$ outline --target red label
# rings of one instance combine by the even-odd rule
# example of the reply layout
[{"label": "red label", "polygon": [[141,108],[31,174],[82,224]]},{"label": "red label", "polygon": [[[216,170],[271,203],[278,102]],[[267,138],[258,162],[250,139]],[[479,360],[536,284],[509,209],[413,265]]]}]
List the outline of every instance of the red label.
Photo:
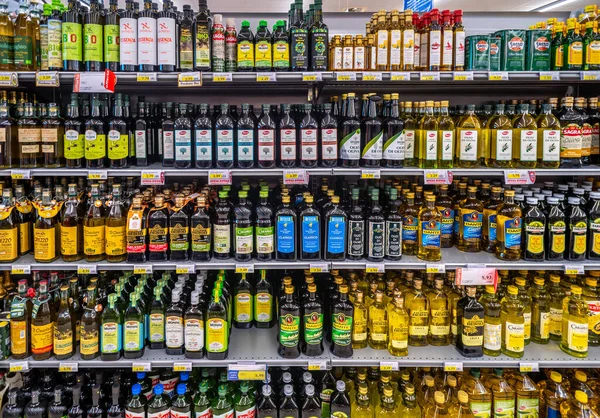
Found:
[{"label": "red label", "polygon": [[513,51],[519,51],[523,50],[524,46],[524,41],[519,37],[513,37],[508,43],[508,47]]},{"label": "red label", "polygon": [[536,50],[543,51],[547,51],[550,47],[550,42],[545,36],[541,36],[534,42],[534,46]]},{"label": "red label", "polygon": [[478,42],[477,41],[476,48],[479,52],[483,52],[487,51],[488,47],[488,43],[486,41],[482,40]]}]

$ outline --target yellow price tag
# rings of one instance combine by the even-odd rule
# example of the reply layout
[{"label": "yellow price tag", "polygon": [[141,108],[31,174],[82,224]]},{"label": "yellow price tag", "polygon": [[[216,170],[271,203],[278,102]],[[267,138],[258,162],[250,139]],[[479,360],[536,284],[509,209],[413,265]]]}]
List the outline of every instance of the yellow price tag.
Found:
[{"label": "yellow price tag", "polygon": [[565,273],[571,275],[575,275],[579,274],[579,270],[577,269],[569,268],[565,270]]},{"label": "yellow price tag", "polygon": [[133,270],[135,275],[144,274],[151,274],[152,272],[152,266],[150,265],[146,265],[148,266],[134,266],[134,268]]},{"label": "yellow price tag", "polygon": [[380,270],[376,267],[367,267],[366,270],[367,273],[378,273],[379,271]]},{"label": "yellow price tag", "polygon": [[6,81],[10,81],[11,77],[8,75],[0,75],[0,81],[2,82]]},{"label": "yellow price tag", "polygon": [[380,366],[380,371],[392,371],[393,369],[392,365],[390,364],[383,364],[381,365]]},{"label": "yellow price tag", "polygon": [[393,74],[390,76],[390,80],[393,81],[405,81],[410,79],[410,76],[407,77],[406,75],[402,74]]},{"label": "yellow price tag", "polygon": [[216,173],[212,172],[214,173],[210,173],[210,179],[221,179],[223,178],[223,174],[221,173],[216,172],[218,173]]},{"label": "yellow price tag", "polygon": [[503,75],[496,75],[494,74],[489,76],[489,80],[494,81],[501,81],[503,79],[502,76]]},{"label": "yellow price tag", "polygon": [[285,177],[287,178],[285,179],[297,179],[299,177],[298,173],[293,172],[291,173],[286,173]]},{"label": "yellow price tag", "polygon": [[553,79],[552,75],[548,74],[542,74],[544,75],[540,75],[540,80],[543,81],[552,81]]},{"label": "yellow price tag", "polygon": [[431,274],[439,273],[440,271],[439,267],[435,266],[428,266],[426,269],[426,273],[433,273]]},{"label": "yellow price tag", "polygon": [[25,177],[24,173],[11,173],[11,178],[14,180],[20,180],[25,179]]},{"label": "yellow price tag", "polygon": [[11,364],[10,367],[10,372],[20,372],[24,370],[24,366],[21,364]]},{"label": "yellow price tag", "polygon": [[435,79],[433,75],[422,75],[421,78],[421,80],[426,81],[433,81]]},{"label": "yellow price tag", "polygon": [[30,266],[28,265],[12,265],[11,268],[11,273],[15,275],[30,274],[31,270]]},{"label": "yellow price tag", "polygon": [[444,371],[449,372],[454,372],[458,371],[458,367],[455,365],[447,365],[446,367],[445,365]]},{"label": "yellow price tag", "polygon": [[448,362],[444,363],[444,371],[447,372],[458,372],[463,371],[463,363],[461,362]]},{"label": "yellow price tag", "polygon": [[363,173],[361,176],[361,178],[366,179],[374,179],[375,177],[374,173]]},{"label": "yellow price tag", "polygon": [[520,179],[521,177],[520,173],[508,173],[507,176],[510,179]]},{"label": "yellow price tag", "polygon": [[438,179],[440,177],[438,172],[429,172],[426,174],[426,178],[429,179]]},{"label": "yellow price tag", "polygon": [[154,179],[156,177],[154,173],[143,172],[141,176],[142,179]]},{"label": "yellow price tag", "polygon": [[98,173],[91,173],[88,175],[88,179],[93,180],[99,180],[103,178],[102,174]]},{"label": "yellow price tag", "polygon": [[132,371],[135,372],[142,372],[151,371],[151,363],[147,362],[149,363],[133,363],[132,366]]},{"label": "yellow price tag", "polygon": [[254,371],[248,370],[240,370],[238,373],[238,379],[241,380],[264,380],[266,377],[266,371],[264,370],[258,370]]},{"label": "yellow price tag", "polygon": [[91,274],[91,269],[88,267],[78,267],[78,274]]},{"label": "yellow price tag", "polygon": [[520,372],[530,372],[534,371],[532,365],[521,365],[520,370]]},{"label": "yellow price tag", "polygon": [[[228,81],[228,77],[226,76],[215,75],[213,78],[213,81],[216,82],[224,82]],[[189,81],[191,81],[190,79]]]},{"label": "yellow price tag", "polygon": [[468,80],[468,77],[465,75],[455,75],[454,78],[454,80],[459,81],[464,81]]},{"label": "yellow price tag", "polygon": [[173,367],[173,371],[178,372],[192,371],[192,364],[190,363],[174,363]]},{"label": "yellow price tag", "polygon": [[257,81],[260,82],[266,82],[271,81],[271,77],[266,75],[257,75]]},{"label": "yellow price tag", "polygon": [[303,75],[303,81],[316,81],[318,76],[310,74],[312,75]]},{"label": "yellow price tag", "polygon": [[249,273],[249,268],[245,266],[240,266],[236,267],[236,273]]},{"label": "yellow price tag", "polygon": [[593,81],[597,80],[597,76],[595,74],[591,75],[585,74],[583,76],[583,80],[586,81]]},{"label": "yellow price tag", "polygon": [[364,75],[363,77],[363,81],[376,81],[377,79],[377,77],[373,75]]},{"label": "yellow price tag", "polygon": [[337,77],[337,81],[350,81],[351,79],[350,75],[338,75]]},{"label": "yellow price tag", "polygon": [[76,372],[78,371],[78,367],[77,363],[60,363],[59,366],[59,372],[65,372],[69,373],[72,372]]}]

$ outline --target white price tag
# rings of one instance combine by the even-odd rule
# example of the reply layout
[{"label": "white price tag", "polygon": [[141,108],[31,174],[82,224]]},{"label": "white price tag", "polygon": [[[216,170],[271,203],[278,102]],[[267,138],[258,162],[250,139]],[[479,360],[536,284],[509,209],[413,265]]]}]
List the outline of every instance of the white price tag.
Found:
[{"label": "white price tag", "polygon": [[30,170],[16,169],[15,170],[11,170],[11,178],[14,180],[27,180],[31,179],[31,172]]},{"label": "white price tag", "polygon": [[390,81],[410,81],[411,77],[411,73],[409,72],[391,72],[390,75]]},{"label": "white price tag", "polygon": [[152,274],[153,270],[153,266],[151,265],[134,265],[133,271],[135,275],[144,274]]},{"label": "white price tag", "polygon": [[560,79],[560,73],[557,71],[540,71],[539,74],[539,80],[542,81],[559,81]]},{"label": "white price tag", "polygon": [[444,371],[447,372],[459,372],[463,371],[463,363],[461,362],[444,362]]},{"label": "white price tag", "polygon": [[319,72],[303,72],[302,75],[302,81],[309,82],[322,81],[322,74]]},{"label": "white price tag", "polygon": [[266,377],[266,364],[228,364],[228,380],[232,381],[245,380],[264,380]]},{"label": "white price tag", "polygon": [[440,73],[438,72],[421,72],[420,75],[420,80],[423,81],[439,81],[440,79]]},{"label": "white price tag", "polygon": [[141,73],[137,72],[137,78],[136,76],[137,82],[156,82],[157,80],[157,73]]},{"label": "white price tag", "polygon": [[309,176],[308,172],[304,169],[291,169],[283,171],[283,181],[285,185],[308,184],[309,180]]},{"label": "white price tag", "polygon": [[178,372],[187,372],[192,371],[192,363],[190,362],[174,362],[173,367],[173,371]]},{"label": "white price tag", "polygon": [[231,170],[209,170],[208,181],[208,185],[231,185],[232,181]]},{"label": "white price tag", "polygon": [[59,75],[57,71],[40,71],[36,73],[36,87],[60,87],[60,82]]},{"label": "white price tag", "polygon": [[384,273],[385,271],[385,264],[383,263],[379,264],[375,264],[367,263],[365,269],[367,273]]},{"label": "white price tag", "polygon": [[361,179],[380,179],[381,177],[381,171],[378,169],[362,169],[361,172]]},{"label": "white price tag", "polygon": [[235,269],[236,273],[254,273],[254,264],[250,263],[236,263],[236,267]]},{"label": "white price tag", "polygon": [[453,180],[453,176],[452,172],[448,170],[437,169],[435,170],[424,170],[424,183],[427,185],[452,184]]},{"label": "white price tag", "polygon": [[309,360],[308,363],[308,370],[311,371],[320,371],[327,370],[327,361],[325,360]]},{"label": "white price tag", "polygon": [[391,361],[393,362],[380,362],[380,370],[383,371],[398,371],[399,369],[399,363],[395,361]]},{"label": "white price tag", "polygon": [[446,272],[445,265],[443,264],[427,264],[426,267],[426,273],[444,273]]},{"label": "white price tag", "polygon": [[318,273],[329,272],[329,263],[310,263],[310,267],[309,268],[311,273]]},{"label": "white price tag", "polygon": [[581,80],[586,81],[595,81],[600,80],[600,71],[582,71],[581,73],[580,71],[580,76]]},{"label": "white price tag", "polygon": [[259,82],[276,82],[277,80],[277,73],[271,72],[258,72],[256,75],[256,81]]},{"label": "white price tag", "polygon": [[519,363],[519,366],[520,372],[524,373],[531,372],[539,372],[539,363],[529,362],[521,362],[523,363]]},{"label": "white price tag", "polygon": [[17,72],[0,72],[0,86],[3,86],[16,87],[19,85],[18,80],[18,76]]},{"label": "white price tag", "polygon": [[60,363],[59,364],[59,372],[77,372],[78,370],[78,363],[76,362],[62,362]]},{"label": "white price tag", "polygon": [[569,264],[565,265],[565,273],[567,274],[576,275],[580,275],[585,274],[585,269],[583,265],[572,265]]},{"label": "white price tag", "polygon": [[213,73],[213,82],[232,82],[233,78],[232,73],[228,72],[224,72],[222,73]]},{"label": "white price tag", "polygon": [[354,72],[337,72],[335,73],[336,77],[336,81],[356,81],[356,73]]},{"label": "white price tag", "polygon": [[176,265],[176,274],[191,274],[195,273],[196,269],[196,268],[195,264],[184,264],[180,265]]},{"label": "white price tag", "polygon": [[197,87],[202,86],[202,72],[185,72],[178,74],[178,87],[184,88],[189,87]]},{"label": "white price tag", "polygon": [[29,274],[31,273],[31,266],[29,265],[21,265],[13,264],[11,267],[11,273],[16,275]]},{"label": "white price tag", "polygon": [[492,268],[478,268],[469,267],[465,268],[456,268],[456,284],[461,286],[470,285],[496,285],[497,281],[497,273],[496,269]]},{"label": "white price tag", "polygon": [[458,71],[453,73],[453,80],[456,81],[471,81],[474,79],[473,76],[473,72],[471,71]]},{"label": "white price tag", "polygon": [[107,178],[107,170],[89,170],[88,173],[88,179],[93,180],[106,180]]},{"label": "white price tag", "polygon": [[514,185],[523,185],[534,184],[536,180],[536,172],[533,170],[504,170],[504,176],[505,184]]},{"label": "white price tag", "polygon": [[21,361],[17,362],[9,362],[9,371],[12,372],[25,372],[29,370],[29,365],[27,361]]},{"label": "white price tag", "polygon": [[493,71],[488,73],[488,80],[491,81],[508,81],[509,79],[508,72],[506,71]]},{"label": "white price tag", "polygon": [[153,369],[150,362],[135,362],[133,363],[132,364],[132,371],[135,372],[149,372]]},{"label": "white price tag", "polygon": [[86,274],[97,274],[97,265],[78,265],[77,268],[77,273],[81,275]]},{"label": "white price tag", "polygon": [[115,73],[109,70],[105,70],[104,72],[91,72],[77,73],[74,75],[73,86],[73,93],[114,93],[114,91],[117,80]]},{"label": "white price tag", "polygon": [[362,81],[382,81],[382,73],[380,72],[363,72],[362,75]]},{"label": "white price tag", "polygon": [[142,170],[141,174],[141,178],[140,185],[164,185],[165,181],[165,176],[164,171],[160,170]]}]

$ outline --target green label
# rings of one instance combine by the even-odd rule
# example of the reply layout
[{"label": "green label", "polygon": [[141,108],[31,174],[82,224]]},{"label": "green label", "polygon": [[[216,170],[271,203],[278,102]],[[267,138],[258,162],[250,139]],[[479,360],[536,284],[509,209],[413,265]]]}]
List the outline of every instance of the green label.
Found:
[{"label": "green label", "polygon": [[48,64],[49,68],[62,68],[63,64],[62,59],[62,48],[61,44],[62,36],[62,22],[57,19],[52,19],[48,21],[48,46],[47,44],[48,52]]},{"label": "green label", "polygon": [[263,67],[263,68],[272,66],[272,47],[271,43],[267,40],[259,40],[255,45],[255,57],[256,67]]},{"label": "green label", "polygon": [[192,251],[199,252],[208,252],[210,249],[211,232],[210,227],[206,228],[201,223],[191,228],[192,246],[191,245]]},{"label": "green label", "polygon": [[238,43],[238,69],[252,69],[254,66],[254,47],[253,42],[247,40],[243,40]]},{"label": "green label", "polygon": [[102,134],[96,134],[96,132],[92,130],[87,130],[85,133],[85,158],[88,160],[100,159],[106,157],[106,135]]},{"label": "green label", "polygon": [[104,62],[119,62],[120,58],[119,43],[119,36],[120,30],[119,25],[104,25]]},{"label": "green label", "polygon": [[82,25],[78,23],[70,23],[66,22],[62,24],[62,54],[64,60],[82,61]]},{"label": "green label", "polygon": [[289,44],[287,40],[276,40],[273,46],[273,67],[276,69],[283,69],[288,70],[290,63],[290,55]]},{"label": "green label", "polygon": [[14,36],[14,61],[15,65],[33,65],[33,42],[32,37],[28,36]]},{"label": "green label", "polygon": [[351,316],[347,316],[343,313],[332,314],[332,339],[333,343],[339,346],[347,346],[351,344],[352,324],[353,320]]},{"label": "green label", "polygon": [[539,401],[540,403],[539,396],[531,399],[523,398],[519,398],[517,395],[517,417],[522,418],[537,418],[539,415]]},{"label": "green label", "polygon": [[13,36],[7,35],[0,35],[0,65],[14,65],[14,40]]},{"label": "green label", "polygon": [[101,62],[103,59],[103,29],[102,25],[96,24],[85,24],[84,27],[84,61],[89,62],[94,61]]},{"label": "green label", "polygon": [[495,399],[493,403],[493,409],[494,417],[501,418],[514,418],[515,401],[513,396],[513,399]]},{"label": "green label", "polygon": [[473,413],[475,417],[482,418],[490,418],[492,413],[491,408],[492,407],[491,402],[470,402],[470,406]]},{"label": "green label", "polygon": [[197,68],[210,68],[210,39],[208,27],[204,24],[198,25],[196,33],[196,64],[195,62]]},{"label": "green label", "polygon": [[264,292],[258,292],[254,297],[254,318],[256,322],[270,322],[272,318],[272,307],[273,299],[270,293]]},{"label": "green label", "polygon": [[321,343],[323,339],[323,313],[312,312],[312,313],[304,315],[304,338],[307,345],[317,345]]},{"label": "green label", "polygon": [[128,156],[129,136],[126,134],[121,134],[115,130],[111,130],[108,134],[108,158],[111,160],[115,160],[127,158]]},{"label": "green label", "polygon": [[322,417],[330,417],[331,413],[331,403],[330,403],[332,395],[333,395],[334,391],[333,389],[325,389],[320,393],[322,412]]},{"label": "green label", "polygon": [[80,134],[74,130],[66,130],[64,137],[64,155],[66,159],[79,159],[84,157],[85,153],[85,134]]},{"label": "green label", "polygon": [[183,70],[192,70],[194,65],[193,56],[194,47],[193,46],[193,36],[190,28],[181,28],[180,39],[180,47],[179,51],[180,57],[180,68]]},{"label": "green label", "polygon": [[299,333],[300,317],[288,314],[280,317],[280,324],[279,341],[283,346],[288,347],[296,347],[299,343]]}]

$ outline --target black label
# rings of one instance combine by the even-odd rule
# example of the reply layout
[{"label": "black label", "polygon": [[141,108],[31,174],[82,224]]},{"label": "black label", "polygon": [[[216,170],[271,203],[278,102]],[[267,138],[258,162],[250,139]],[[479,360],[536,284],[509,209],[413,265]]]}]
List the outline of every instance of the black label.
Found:
[{"label": "black label", "polygon": [[291,40],[291,64],[293,69],[298,70],[306,70],[308,67],[308,38],[308,33],[306,29],[292,29]]},{"label": "black label", "polygon": [[349,220],[349,238],[348,254],[352,256],[362,257],[364,254],[364,233],[365,235],[364,226],[364,221],[355,221]]},{"label": "black label", "polygon": [[385,225],[383,222],[369,222],[369,234],[368,251],[370,257],[384,257],[384,247]]},{"label": "black label", "polygon": [[386,255],[391,256],[402,256],[402,225],[400,221],[392,222],[388,221],[386,227],[387,236],[386,239]]},{"label": "black label", "polygon": [[311,70],[318,71],[326,71],[328,68],[328,30],[324,29],[314,29],[311,33]]}]

